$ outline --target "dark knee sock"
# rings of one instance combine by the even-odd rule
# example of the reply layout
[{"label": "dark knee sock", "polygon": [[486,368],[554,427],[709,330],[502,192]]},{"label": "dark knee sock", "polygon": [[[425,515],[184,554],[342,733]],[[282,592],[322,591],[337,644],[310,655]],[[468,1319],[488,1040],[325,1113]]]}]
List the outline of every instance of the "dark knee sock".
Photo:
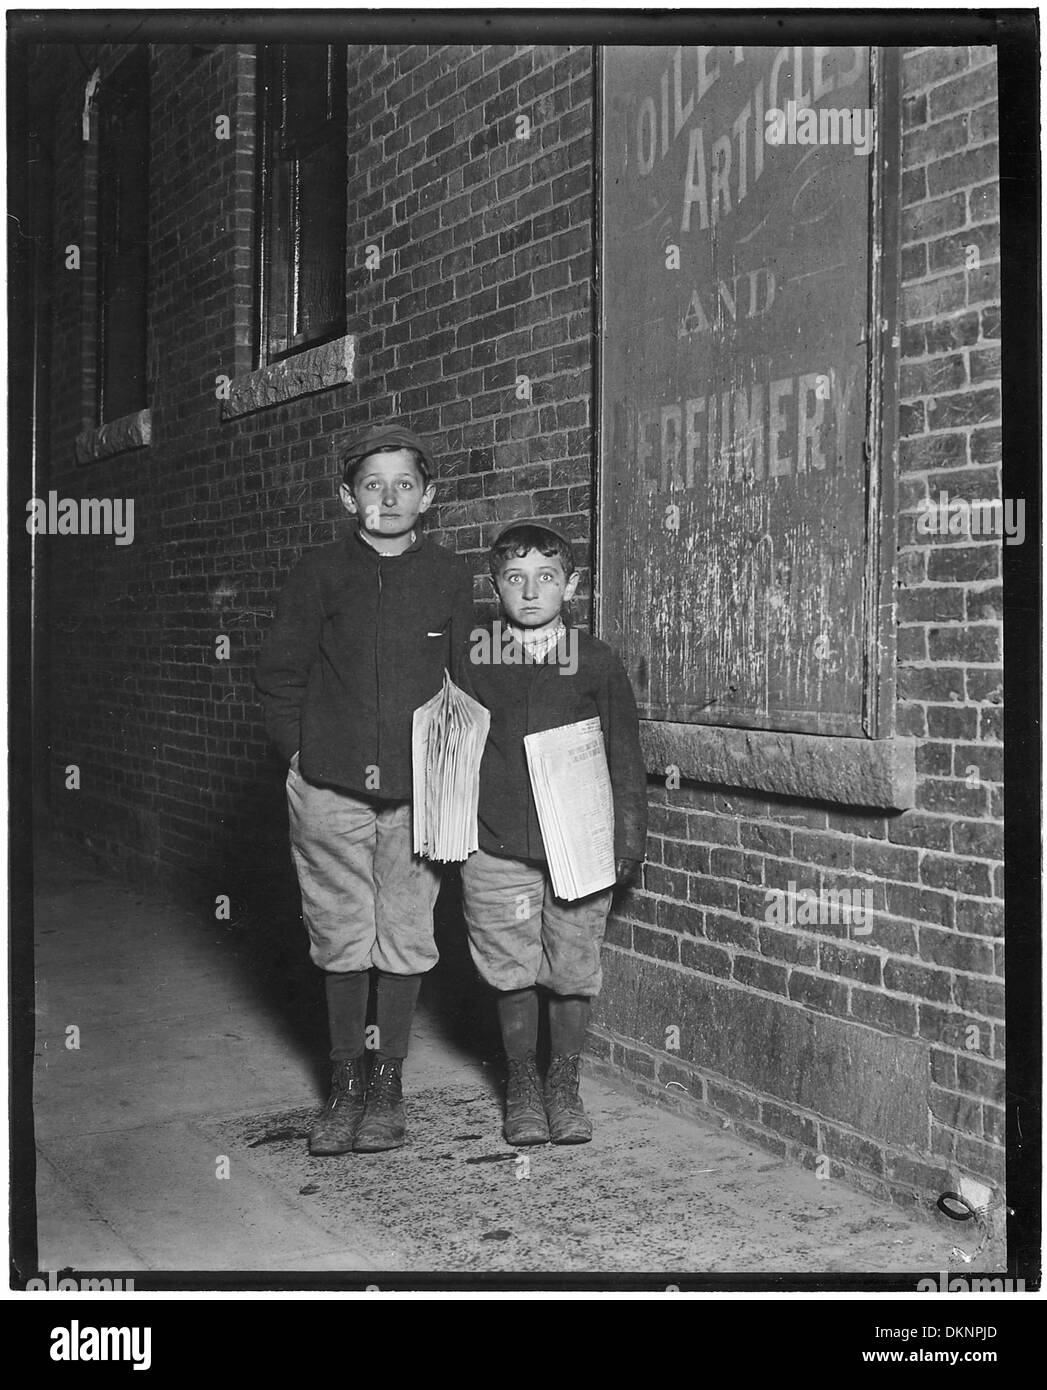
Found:
[{"label": "dark knee sock", "polygon": [[402,1060],[407,1056],[410,1030],[420,989],[421,975],[398,975],[378,971],[376,1021],[378,1032],[377,1056],[379,1060]]},{"label": "dark knee sock", "polygon": [[570,1056],[581,1053],[584,1047],[592,1000],[586,996],[564,996],[552,995],[549,1001],[550,1045],[552,1056]]},{"label": "dark knee sock", "polygon": [[366,1012],[369,992],[369,971],[340,972],[327,972],[325,978],[329,1031],[331,1044],[330,1059],[335,1062],[349,1060],[359,1056],[364,1052]]},{"label": "dark knee sock", "polygon": [[501,993],[497,1000],[497,1009],[503,1044],[507,1057],[511,1059],[517,1059],[536,1051],[539,1013],[538,991],[532,988]]}]

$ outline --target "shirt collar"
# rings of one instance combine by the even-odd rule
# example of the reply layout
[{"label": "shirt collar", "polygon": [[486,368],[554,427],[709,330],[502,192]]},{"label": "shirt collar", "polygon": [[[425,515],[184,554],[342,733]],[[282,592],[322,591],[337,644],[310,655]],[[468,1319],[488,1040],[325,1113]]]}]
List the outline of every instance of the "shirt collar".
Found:
[{"label": "shirt collar", "polygon": [[543,659],[555,647],[566,630],[562,618],[555,628],[538,636],[529,642],[514,629],[514,637],[532,659],[536,661]]},{"label": "shirt collar", "polygon": [[[362,527],[358,526],[356,534],[360,542],[380,558],[398,558],[377,549]],[[411,534],[411,544],[407,549],[399,554],[405,554],[417,547],[419,543],[419,533],[417,528],[413,528]]]}]

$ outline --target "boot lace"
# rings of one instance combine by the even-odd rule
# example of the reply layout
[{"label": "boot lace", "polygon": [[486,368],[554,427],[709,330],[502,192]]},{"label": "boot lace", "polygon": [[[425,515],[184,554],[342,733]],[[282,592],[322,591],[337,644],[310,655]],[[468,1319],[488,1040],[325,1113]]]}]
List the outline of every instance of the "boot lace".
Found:
[{"label": "boot lace", "polygon": [[507,1105],[511,1107],[521,1106],[544,1113],[544,1106],[535,1058],[532,1054],[521,1058],[508,1058]]},{"label": "boot lace", "polygon": [[332,1072],[331,1088],[325,1109],[329,1112],[334,1110],[341,1102],[361,1100],[365,1089],[362,1059],[350,1059],[336,1064]]},{"label": "boot lace", "polygon": [[546,1082],[548,1094],[553,1103],[566,1108],[576,1108],[580,1102],[579,1089],[580,1055],[576,1054],[572,1056],[555,1058],[551,1064]]},{"label": "boot lace", "polygon": [[402,1085],[400,1068],[394,1061],[377,1064],[372,1074],[367,1095],[367,1105],[372,1111],[393,1110],[402,1099]]}]

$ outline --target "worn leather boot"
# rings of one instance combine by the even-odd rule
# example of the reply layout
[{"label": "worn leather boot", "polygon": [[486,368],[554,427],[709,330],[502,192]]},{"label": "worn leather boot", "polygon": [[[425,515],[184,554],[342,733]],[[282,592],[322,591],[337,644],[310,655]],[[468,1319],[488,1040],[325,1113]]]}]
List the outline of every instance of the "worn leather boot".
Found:
[{"label": "worn leather boot", "polygon": [[406,1143],[405,1112],[402,1095],[402,1059],[376,1061],[372,1071],[365,1101],[364,1116],[356,1135],[354,1152],[378,1152],[401,1147]]},{"label": "worn leather boot", "polygon": [[330,1094],[323,1110],[311,1128],[309,1138],[309,1152],[315,1155],[335,1155],[351,1151],[364,1113],[364,1101],[366,1081],[366,1057],[362,1055],[357,1058],[333,1063]]},{"label": "worn leather boot", "polygon": [[551,1060],[545,1083],[545,1106],[548,1117],[550,1137],[554,1144],[572,1144],[589,1142],[592,1137],[592,1122],[585,1113],[579,1090],[580,1053],[569,1056],[554,1056]]},{"label": "worn leather boot", "polygon": [[547,1143],[551,1137],[534,1052],[521,1057],[508,1059],[508,1073],[504,1135],[508,1144],[520,1146]]}]

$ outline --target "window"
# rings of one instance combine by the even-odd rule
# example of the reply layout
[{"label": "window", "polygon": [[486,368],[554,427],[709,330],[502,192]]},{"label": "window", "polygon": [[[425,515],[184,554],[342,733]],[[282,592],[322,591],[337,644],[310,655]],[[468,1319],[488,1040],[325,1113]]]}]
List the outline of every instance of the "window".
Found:
[{"label": "window", "polygon": [[149,64],[148,47],[141,47],[102,82],[99,92],[98,234],[96,342],[96,411],[99,425],[144,409],[147,403],[146,356],[148,266]]},{"label": "window", "polygon": [[346,50],[345,45],[291,44],[264,46],[261,53],[262,137],[260,143],[259,365],[269,364],[300,350],[324,343],[345,334],[346,136]]}]

